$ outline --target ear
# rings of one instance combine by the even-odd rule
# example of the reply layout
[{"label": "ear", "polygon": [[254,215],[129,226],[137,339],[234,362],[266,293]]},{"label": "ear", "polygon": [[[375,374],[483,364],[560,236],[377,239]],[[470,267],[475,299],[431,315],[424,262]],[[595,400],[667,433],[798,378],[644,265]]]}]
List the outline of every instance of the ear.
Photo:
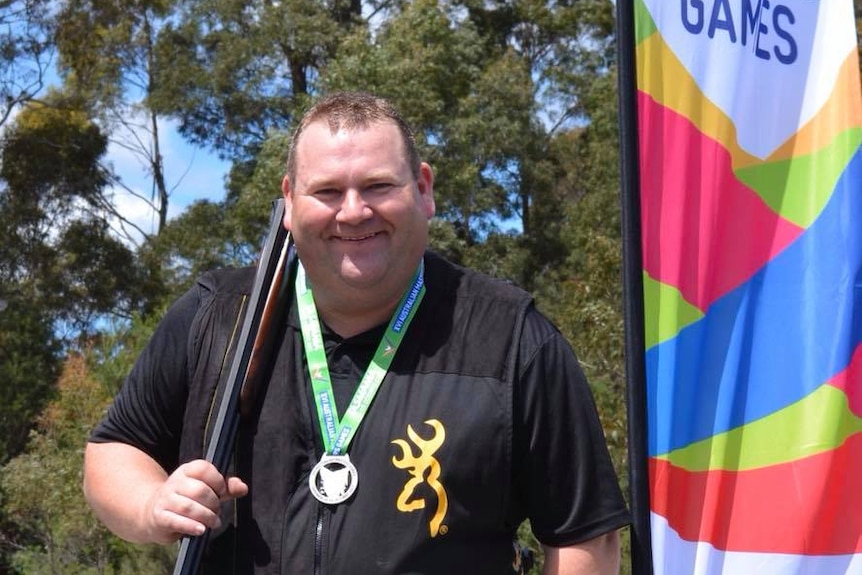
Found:
[{"label": "ear", "polygon": [[283,221],[284,228],[289,231],[291,230],[290,221],[291,223],[292,205],[292,197],[291,188],[288,176],[284,176],[282,183],[282,190],[284,201],[285,211]]},{"label": "ear", "polygon": [[422,162],[420,165],[419,175],[417,180],[417,184],[420,196],[427,219],[429,220],[434,216],[436,209],[433,190],[434,176],[433,171],[429,164]]}]

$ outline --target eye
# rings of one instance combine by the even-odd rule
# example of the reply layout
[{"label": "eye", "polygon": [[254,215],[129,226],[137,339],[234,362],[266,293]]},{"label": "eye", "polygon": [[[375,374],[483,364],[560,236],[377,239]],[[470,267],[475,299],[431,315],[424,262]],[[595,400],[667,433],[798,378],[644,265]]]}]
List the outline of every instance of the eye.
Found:
[{"label": "eye", "polygon": [[384,192],[390,190],[394,185],[385,181],[375,182],[369,185],[366,189],[373,192]]},{"label": "eye", "polygon": [[336,198],[340,195],[340,191],[335,188],[321,188],[313,191],[312,194],[313,196],[323,200],[326,200]]}]

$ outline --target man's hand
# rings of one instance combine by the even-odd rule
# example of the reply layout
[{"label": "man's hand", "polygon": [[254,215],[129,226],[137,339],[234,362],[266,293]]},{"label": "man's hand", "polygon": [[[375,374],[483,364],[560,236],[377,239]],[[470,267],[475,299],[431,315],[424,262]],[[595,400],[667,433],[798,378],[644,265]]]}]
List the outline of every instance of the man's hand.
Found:
[{"label": "man's hand", "polygon": [[149,524],[149,540],[159,543],[169,543],[175,541],[184,535],[202,535],[206,528],[214,529],[221,526],[218,513],[221,502],[246,495],[248,491],[247,485],[238,478],[232,477],[225,479],[211,463],[203,460],[196,460],[185,464],[176,469],[161,486],[155,489],[146,506],[144,521]]},{"label": "man's hand", "polygon": [[145,453],[129,445],[118,443],[88,443],[85,454],[84,477],[84,492],[97,517],[116,535],[131,542],[142,543],[168,543],[176,541],[184,535],[201,535],[206,528],[217,528],[220,502],[243,496],[249,491],[247,485],[237,477],[224,478],[212,464],[203,460],[192,461],[179,467],[169,476],[158,463]]}]

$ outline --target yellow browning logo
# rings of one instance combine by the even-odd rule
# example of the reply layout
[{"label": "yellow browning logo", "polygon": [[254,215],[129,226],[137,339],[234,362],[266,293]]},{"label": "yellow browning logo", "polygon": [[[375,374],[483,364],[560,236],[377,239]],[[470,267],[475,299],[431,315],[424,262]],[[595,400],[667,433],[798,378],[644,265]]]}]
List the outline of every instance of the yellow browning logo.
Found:
[{"label": "yellow browning logo", "polygon": [[419,450],[418,455],[414,455],[412,446],[404,439],[397,439],[391,442],[402,448],[402,458],[393,457],[392,462],[397,468],[409,470],[410,477],[399,495],[396,504],[399,511],[410,512],[425,508],[426,504],[424,498],[412,499],[415,489],[425,481],[436,494],[437,498],[437,508],[429,524],[431,537],[436,537],[439,533],[446,534],[446,526],[441,524],[448,509],[448,499],[445,489],[439,480],[441,472],[440,464],[433,456],[445,439],[445,430],[441,422],[435,419],[423,422],[434,429],[434,434],[430,439],[426,440],[419,436],[409,424],[407,428],[407,435],[412,442]]}]

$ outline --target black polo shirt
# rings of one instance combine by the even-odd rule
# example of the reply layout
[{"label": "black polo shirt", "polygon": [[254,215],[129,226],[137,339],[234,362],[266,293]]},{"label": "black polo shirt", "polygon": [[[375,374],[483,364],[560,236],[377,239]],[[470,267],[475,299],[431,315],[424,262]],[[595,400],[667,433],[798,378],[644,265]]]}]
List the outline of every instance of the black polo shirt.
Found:
[{"label": "black polo shirt", "polygon": [[[358,490],[348,502],[330,507],[319,503],[308,493],[308,474],[323,450],[294,305],[290,312],[270,380],[253,421],[244,421],[239,433],[236,470],[251,486],[249,495],[224,511],[225,527],[213,536],[206,573],[510,573],[513,559],[512,539],[519,524],[527,517],[540,542],[559,547],[581,542],[625,525],[628,519],[589,389],[569,343],[534,307],[524,291],[426,255],[427,294],[368,413],[348,450],[359,474]],[[181,461],[199,457],[203,452],[203,428],[224,352],[224,326],[238,308],[239,295],[251,288],[251,270],[209,273],[171,309],[134,368],[106,418],[93,433],[92,442],[121,441],[140,447],[170,471]],[[324,342],[339,413],[344,412],[386,326],[344,340],[324,327]]]}]

